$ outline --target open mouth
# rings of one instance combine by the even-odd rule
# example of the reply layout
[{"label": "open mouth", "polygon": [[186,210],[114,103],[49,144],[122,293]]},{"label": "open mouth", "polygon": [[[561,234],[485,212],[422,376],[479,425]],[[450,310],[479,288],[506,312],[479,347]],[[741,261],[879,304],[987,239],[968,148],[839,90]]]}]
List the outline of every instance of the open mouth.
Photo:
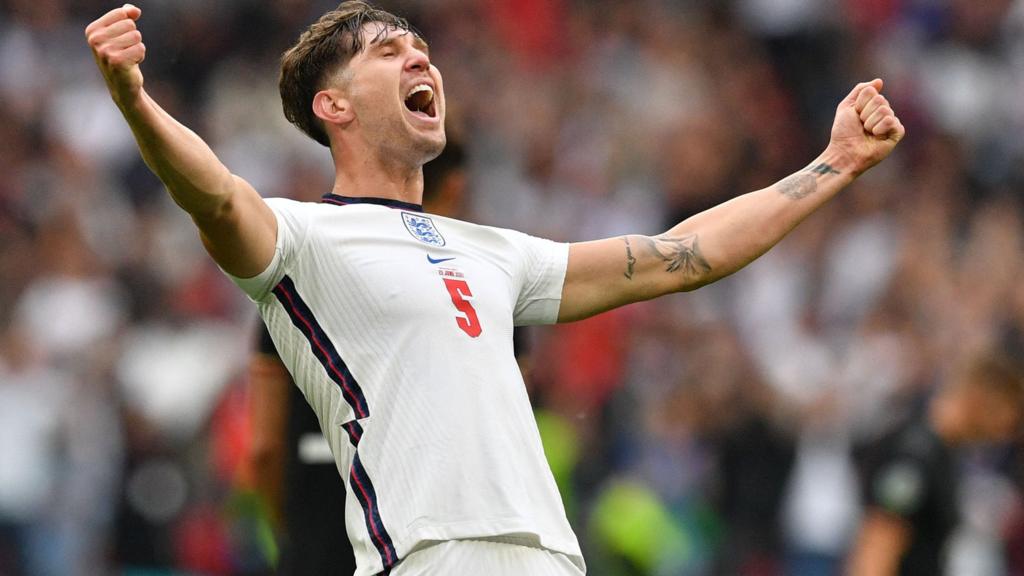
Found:
[{"label": "open mouth", "polygon": [[426,84],[418,84],[412,88],[405,98],[404,103],[407,109],[414,113],[422,114],[430,118],[436,118],[436,107],[433,88]]}]

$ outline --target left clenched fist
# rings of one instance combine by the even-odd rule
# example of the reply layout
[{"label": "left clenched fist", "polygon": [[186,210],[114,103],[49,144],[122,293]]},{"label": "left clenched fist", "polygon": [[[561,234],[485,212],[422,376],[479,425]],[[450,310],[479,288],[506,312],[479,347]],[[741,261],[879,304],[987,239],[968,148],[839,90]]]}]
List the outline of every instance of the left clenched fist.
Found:
[{"label": "left clenched fist", "polygon": [[864,172],[888,156],[905,134],[905,129],[886,98],[881,93],[884,84],[880,78],[870,82],[858,84],[844,100],[839,104],[833,126],[829,147],[846,159],[857,174]]}]

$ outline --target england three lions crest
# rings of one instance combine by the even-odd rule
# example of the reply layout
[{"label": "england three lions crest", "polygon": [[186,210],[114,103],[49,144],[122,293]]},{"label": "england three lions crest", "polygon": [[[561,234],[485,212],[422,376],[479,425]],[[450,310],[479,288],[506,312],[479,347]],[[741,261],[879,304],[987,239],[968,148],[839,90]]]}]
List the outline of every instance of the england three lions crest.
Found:
[{"label": "england three lions crest", "polygon": [[414,214],[402,212],[403,221],[407,229],[413,237],[420,241],[430,245],[440,247],[445,246],[445,240],[432,221],[428,216]]}]

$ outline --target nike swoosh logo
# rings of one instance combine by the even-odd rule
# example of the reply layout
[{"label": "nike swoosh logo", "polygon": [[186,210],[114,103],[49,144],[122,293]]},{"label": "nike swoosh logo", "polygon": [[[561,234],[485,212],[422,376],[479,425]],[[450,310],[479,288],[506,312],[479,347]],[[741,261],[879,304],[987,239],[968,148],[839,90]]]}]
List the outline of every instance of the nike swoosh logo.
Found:
[{"label": "nike swoosh logo", "polygon": [[455,257],[435,259],[429,256],[429,253],[427,256],[428,261],[432,264],[437,264],[455,259]]}]

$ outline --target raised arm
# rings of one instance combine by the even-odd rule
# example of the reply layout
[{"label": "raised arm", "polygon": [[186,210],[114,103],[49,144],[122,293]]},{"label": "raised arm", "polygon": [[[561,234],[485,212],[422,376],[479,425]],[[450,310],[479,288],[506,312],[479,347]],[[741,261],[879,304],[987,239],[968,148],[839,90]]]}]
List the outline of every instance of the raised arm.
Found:
[{"label": "raised arm", "polygon": [[127,4],[105,14],[85,28],[86,37],[112,97],[132,130],[146,164],[162,181],[177,204],[192,216],[208,252],[225,271],[238,277],[252,277],[263,271],[272,260],[276,238],[276,218],[259,195],[248,183],[228,170],[203,140],[164,111],[144,90],[140,64],[145,56],[145,46],[136,24],[141,15],[140,8]]},{"label": "raised arm", "polygon": [[904,128],[881,93],[882,80],[860,84],[839,104],[829,144],[824,153],[804,169],[767,188],[743,195],[689,218],[663,234],[651,237],[636,235],[572,244],[559,313],[559,322],[578,320],[623,305],[675,292],[692,290],[733,273],[760,256],[777,243],[805,218],[830,199],[862,173],[886,157],[903,137]]}]

